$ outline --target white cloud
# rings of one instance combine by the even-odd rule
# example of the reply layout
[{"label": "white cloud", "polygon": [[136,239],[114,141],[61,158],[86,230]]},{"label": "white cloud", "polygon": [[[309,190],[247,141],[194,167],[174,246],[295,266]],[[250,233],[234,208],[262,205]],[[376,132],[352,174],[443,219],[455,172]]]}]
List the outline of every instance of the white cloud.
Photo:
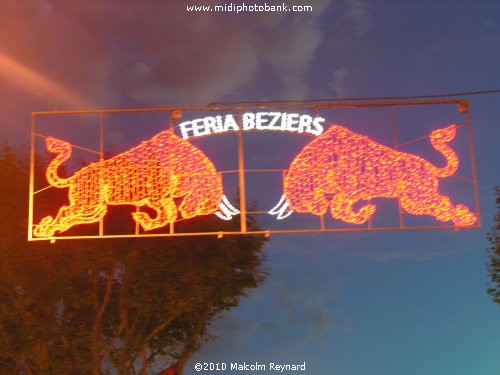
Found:
[{"label": "white cloud", "polygon": [[4,0],[0,17],[0,44],[4,53],[24,63],[29,63],[35,70],[80,93],[91,103],[122,101],[130,98],[146,102],[170,101],[203,103],[220,100],[229,95],[234,95],[252,84],[263,62],[270,64],[274,69],[283,94],[287,97],[303,97],[307,91],[306,75],[323,37],[320,24],[323,13],[332,0],[316,0],[309,2],[313,7],[313,12],[245,13],[187,12],[185,0],[175,0],[166,2],[148,2],[105,0],[97,4],[83,0],[53,3],[48,0]]},{"label": "white cloud", "polygon": [[342,67],[335,70],[334,70],[333,74],[333,78],[331,86],[334,92],[337,97],[343,97],[347,96],[346,82],[347,80],[350,76],[350,71],[347,67]]},{"label": "white cloud", "polygon": [[373,27],[372,18],[368,9],[369,7],[367,0],[346,0],[346,11],[345,13],[346,17],[352,19],[355,23],[355,28],[358,35],[363,35]]}]

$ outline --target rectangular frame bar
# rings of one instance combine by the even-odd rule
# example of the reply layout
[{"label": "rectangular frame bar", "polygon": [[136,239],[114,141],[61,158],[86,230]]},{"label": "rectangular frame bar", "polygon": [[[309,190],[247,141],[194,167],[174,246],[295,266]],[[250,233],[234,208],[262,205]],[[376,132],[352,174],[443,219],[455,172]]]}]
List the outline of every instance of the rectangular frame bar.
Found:
[{"label": "rectangular frame bar", "polygon": [[[475,211],[478,221],[472,226],[465,228],[480,228],[481,224],[479,204],[479,198],[471,118],[466,100],[421,100],[419,101],[406,101],[390,102],[386,101],[364,102],[309,103],[287,104],[268,104],[264,103],[245,105],[213,105],[198,107],[188,107],[113,109],[69,110],[62,110],[35,112],[31,114],[30,162],[29,194],[28,241],[35,241],[73,239],[120,238],[189,236],[207,236],[242,235],[247,234],[268,236],[272,234],[341,232],[403,230],[466,229],[448,225],[422,226],[405,226],[401,206],[398,200],[399,227],[373,227],[370,219],[366,227],[340,228],[325,228],[324,217],[319,217],[319,229],[260,230],[256,231],[248,230],[246,220],[247,213],[259,214],[264,212],[247,212],[245,174],[260,172],[280,172],[284,175],[287,170],[245,170],[243,132],[241,124],[241,112],[245,110],[266,109],[313,109],[316,116],[321,109],[343,108],[391,107],[392,117],[391,124],[394,148],[397,149],[404,144],[398,144],[397,135],[396,108],[402,106],[434,105],[453,104],[458,106],[466,103],[466,117],[465,123],[468,129],[469,151],[471,166],[472,179],[462,178],[473,185]],[[34,192],[35,150],[35,138],[45,136],[36,132],[36,117],[41,116],[92,114],[99,114],[99,151],[92,150],[78,146],[74,147],[98,154],[101,161],[104,157],[104,115],[116,113],[136,113],[159,112],[171,113],[175,111],[235,111],[240,129],[237,133],[238,153],[238,169],[230,171],[219,171],[219,173],[238,173],[241,217],[240,231],[228,231],[176,233],[174,227],[175,222],[169,225],[168,233],[157,233],[153,234],[141,233],[136,223],[134,234],[104,235],[104,223],[102,218],[99,223],[99,235],[75,236],[59,236],[39,238],[33,237],[33,220],[34,196],[38,193],[51,187],[50,185]]]}]

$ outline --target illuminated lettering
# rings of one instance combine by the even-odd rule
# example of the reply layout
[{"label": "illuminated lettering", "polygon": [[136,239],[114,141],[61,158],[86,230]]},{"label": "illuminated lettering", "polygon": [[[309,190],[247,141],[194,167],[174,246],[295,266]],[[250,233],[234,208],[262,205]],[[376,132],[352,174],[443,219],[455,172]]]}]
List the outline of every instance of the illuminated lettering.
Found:
[{"label": "illuminated lettering", "polygon": [[190,132],[193,132],[192,126],[192,122],[190,121],[186,121],[179,124],[179,127],[181,131],[181,135],[183,139],[186,139],[190,137]]},{"label": "illuminated lettering", "polygon": [[215,116],[217,117],[206,117],[203,119],[205,128],[208,132],[209,133],[218,133],[223,131],[222,124],[221,119],[220,121],[220,116]]},{"label": "illuminated lettering", "polygon": [[268,114],[273,118],[270,121],[269,125],[269,129],[276,130],[281,130],[281,126],[277,126],[275,125],[281,117],[281,114],[278,112],[272,112]]},{"label": "illuminated lettering", "polygon": [[204,125],[204,119],[200,119],[192,121],[193,126],[193,130],[194,136],[201,136],[207,134],[208,130]]},{"label": "illuminated lettering", "polygon": [[238,131],[239,129],[238,125],[236,122],[233,116],[233,115],[229,115],[231,114],[225,116],[224,125],[224,129],[223,127],[224,132],[231,131],[229,130]]},{"label": "illuminated lettering", "polygon": [[218,115],[217,117],[216,115],[216,121],[217,127],[219,130],[219,132],[223,132],[224,131],[223,126],[222,120],[222,116]]},{"label": "illuminated lettering", "polygon": [[319,135],[323,133],[324,129],[322,125],[322,124],[325,120],[324,118],[320,117],[316,117],[315,119],[314,117],[312,124],[314,128],[313,130],[311,127],[310,132],[315,135]]},{"label": "illuminated lettering", "polygon": [[243,130],[250,130],[255,128],[255,114],[253,113],[245,113],[242,115],[243,123]]},{"label": "illuminated lettering", "polygon": [[[250,112],[242,113],[242,130],[246,131],[255,130],[263,130],[286,131],[301,133],[308,133],[314,135],[320,135],[323,131],[322,123],[326,120],[318,116],[314,118],[306,114],[302,115],[277,112],[260,112],[254,113]],[[178,125],[183,139],[231,131],[238,131],[239,127],[233,115],[229,114],[225,116],[207,117],[183,122]]]},{"label": "illuminated lettering", "polygon": [[298,125],[299,121],[299,115],[297,114],[288,114],[287,119],[287,130],[294,132],[299,130],[297,126],[295,129],[294,125]]},{"label": "illuminated lettering", "polygon": [[307,115],[301,115],[299,119],[299,124],[298,131],[299,133],[303,133],[304,131],[311,132],[311,129],[312,117]]},{"label": "illuminated lettering", "polygon": [[260,112],[256,114],[256,129],[261,130],[265,130],[269,128],[265,125],[268,121],[267,117],[268,115],[268,113],[264,112]]}]

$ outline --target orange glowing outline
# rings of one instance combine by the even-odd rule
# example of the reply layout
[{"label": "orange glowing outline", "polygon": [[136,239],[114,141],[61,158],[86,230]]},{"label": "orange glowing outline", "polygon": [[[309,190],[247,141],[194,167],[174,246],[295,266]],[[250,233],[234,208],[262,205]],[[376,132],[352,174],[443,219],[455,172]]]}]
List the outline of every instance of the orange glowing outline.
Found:
[{"label": "orange glowing outline", "polygon": [[[98,222],[106,215],[108,205],[123,205],[148,206],[156,211],[157,215],[154,219],[144,212],[132,212],[133,219],[146,231],[162,227],[175,221],[179,211],[184,219],[202,215],[206,215],[217,211],[223,195],[222,181],[213,164],[199,149],[174,134],[172,130],[166,130],[135,147],[109,159],[92,163],[78,171],[71,177],[64,179],[57,176],[57,170],[61,164],[71,156],[72,147],[68,142],[48,137],[46,143],[48,151],[57,155],[48,166],[46,173],[49,184],[58,188],[69,188],[69,205],[61,207],[56,217],[46,216],[34,229],[34,235],[38,237],[51,237],[57,232],[64,232],[76,225]],[[183,197],[182,203],[177,208],[173,198]]]},{"label": "orange glowing outline", "polygon": [[348,223],[361,224],[367,221],[376,211],[376,205],[368,203],[355,213],[352,206],[360,200],[368,200],[379,197],[388,198],[398,198],[402,208],[409,213],[415,215],[430,215],[443,222],[453,221],[456,226],[472,226],[478,218],[463,204],[453,206],[448,197],[438,194],[438,179],[453,175],[458,168],[459,162],[457,155],[447,144],[456,136],[456,125],[433,131],[430,135],[431,145],[447,159],[447,165],[440,169],[419,156],[398,151],[377,143],[366,136],[358,134],[338,125],[332,125],[329,129],[305,146],[292,162],[284,181],[284,193],[290,209],[298,212],[324,215],[329,207],[332,217]]}]

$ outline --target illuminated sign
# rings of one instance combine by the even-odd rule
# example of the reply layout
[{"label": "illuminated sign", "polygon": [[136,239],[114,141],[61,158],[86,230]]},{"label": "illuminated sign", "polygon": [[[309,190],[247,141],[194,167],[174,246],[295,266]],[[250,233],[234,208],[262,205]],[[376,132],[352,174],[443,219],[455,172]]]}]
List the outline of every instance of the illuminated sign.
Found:
[{"label": "illuminated sign", "polygon": [[[312,117],[306,114],[302,114],[277,112],[260,112],[254,113],[248,112],[241,115],[241,128],[243,131],[256,130],[268,130],[307,133],[314,135],[320,135],[324,130],[322,124],[325,120],[323,117]],[[201,136],[240,130],[240,126],[232,114],[228,114],[224,116],[219,115],[215,116],[210,116],[180,123],[179,128],[184,139]]]},{"label": "illuminated sign", "polygon": [[430,215],[443,222],[451,221],[457,226],[472,226],[477,219],[467,206],[460,204],[454,206],[448,197],[440,194],[438,190],[439,184],[438,178],[449,177],[456,172],[459,162],[457,154],[446,144],[455,138],[456,126],[452,125],[432,132],[430,138],[433,147],[447,159],[447,166],[440,168],[418,156],[398,151],[377,143],[365,136],[355,133],[344,127],[332,124],[328,130],[305,146],[292,162],[284,180],[284,195],[280,201],[269,213],[282,219],[290,215],[290,210],[317,215],[324,215],[329,208],[332,217],[353,224],[363,224],[377,211],[375,204],[367,204],[355,211],[352,206],[360,200],[368,201],[374,198],[398,198],[403,210],[414,215]]},{"label": "illuminated sign", "polygon": [[[361,104],[341,103],[329,104],[223,106],[217,109],[213,107],[61,111],[38,112],[33,115],[28,240],[149,236],[257,234],[342,231],[480,227],[477,182],[469,117],[464,122],[434,130],[426,123],[408,133],[419,135],[411,140],[401,131],[402,143],[398,143],[395,108],[421,103],[384,103]],[[392,148],[342,125],[326,124],[323,116],[334,114],[337,107],[346,110],[375,107],[378,114],[382,106],[392,110]],[[157,134],[124,152],[105,159],[105,145],[111,144],[116,127],[107,134],[104,125],[118,121],[140,127],[152,124],[153,114],[158,119],[153,126]],[[88,129],[99,128],[99,150],[95,149],[95,139],[75,139],[78,144],[70,143],[46,118],[57,118],[57,126],[65,115],[84,116]],[[274,131],[314,137],[298,141],[295,155],[286,155],[279,135],[272,135],[272,142],[258,143],[258,155],[252,148],[261,137],[246,137],[244,133],[253,131]],[[104,218],[112,206],[127,205],[136,229],[127,226],[128,233],[115,234],[114,225],[108,232]],[[89,163],[69,177],[61,178],[61,167],[77,148]],[[191,232],[195,226],[174,223],[205,215],[214,215],[211,232]],[[470,162],[459,167],[459,159],[451,144],[464,144],[465,137],[469,136]],[[431,143],[432,153],[443,159],[442,164],[424,156],[425,148],[416,147],[418,154],[403,151],[413,142]],[[233,132],[237,135],[224,139],[237,145],[223,148],[218,140],[196,138]],[[60,189],[69,201],[64,205],[52,203],[48,189]],[[93,223],[99,223],[83,235],[69,229]],[[46,182],[33,173],[41,167],[45,168]],[[460,113],[468,113],[462,101],[449,101],[457,105]],[[37,116],[44,116],[40,130],[35,129]],[[209,116],[198,118],[189,114],[205,111]],[[53,156],[46,168],[45,151]],[[374,120],[370,126],[384,126],[385,122]],[[467,186],[473,188],[474,208],[471,199]],[[136,116],[129,122],[125,115],[132,113]],[[255,230],[256,219],[264,227]],[[297,113],[281,112],[295,107]],[[159,132],[167,121],[169,129]],[[262,198],[264,193],[276,205]],[[468,133],[460,130],[465,125],[469,127]],[[231,226],[223,223],[236,218]],[[415,123],[404,118],[405,125]],[[245,168],[245,156],[251,159]],[[43,146],[43,153],[34,150]]]},{"label": "illuminated sign", "polygon": [[[61,207],[56,217],[46,216],[34,229],[34,235],[38,237],[51,237],[57,232],[64,232],[76,225],[98,222],[106,213],[108,205],[123,205],[148,206],[156,212],[155,218],[144,212],[132,212],[133,219],[146,231],[162,227],[176,220],[179,212],[184,219],[213,213],[220,208],[224,211],[219,216],[227,220],[239,212],[232,205],[226,208],[224,204],[227,200],[223,198],[223,192],[221,178],[211,161],[197,148],[174,134],[172,130],[166,130],[126,152],[109,159],[93,163],[83,168],[67,179],[59,178],[57,171],[60,165],[71,156],[72,147],[69,143],[49,137],[45,140],[48,151],[57,155],[48,166],[46,173],[49,184],[57,188],[69,188],[69,205]],[[182,203],[177,207],[173,199],[182,197]]]}]

